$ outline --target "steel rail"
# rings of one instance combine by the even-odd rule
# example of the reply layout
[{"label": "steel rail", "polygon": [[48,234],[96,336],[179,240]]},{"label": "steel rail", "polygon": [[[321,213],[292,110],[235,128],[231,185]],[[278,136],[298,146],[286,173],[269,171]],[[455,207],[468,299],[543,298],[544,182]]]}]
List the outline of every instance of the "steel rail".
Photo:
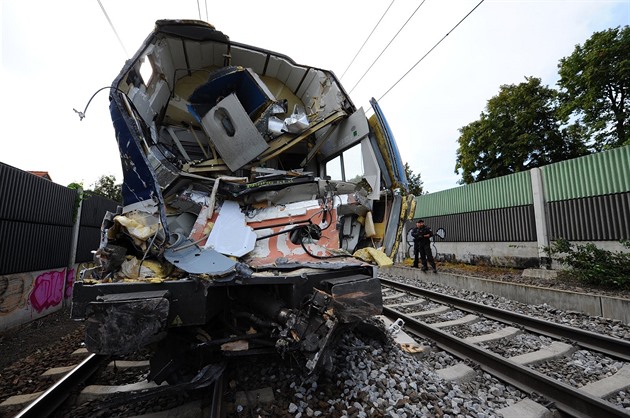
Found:
[{"label": "steel rail", "polygon": [[626,361],[630,361],[630,341],[620,339],[577,328],[551,322],[541,319],[470,301],[405,284],[386,279],[380,278],[381,283],[400,291],[404,291],[417,296],[421,296],[472,313],[477,313],[494,320],[558,339],[565,339],[570,343]]},{"label": "steel rail", "polygon": [[52,386],[17,414],[14,418],[39,418],[51,416],[55,411],[72,393],[72,389],[79,385],[91,376],[98,368],[106,356],[91,354]]},{"label": "steel rail", "polygon": [[383,313],[392,319],[401,318],[405,323],[405,329],[422,337],[432,340],[442,349],[464,360],[470,359],[491,375],[527,393],[538,393],[554,403],[557,408],[565,413],[578,418],[607,417],[630,417],[630,413],[615,405],[578,389],[548,377],[532,369],[518,364],[490,351],[466,342],[461,339],[392,309],[384,307]]}]

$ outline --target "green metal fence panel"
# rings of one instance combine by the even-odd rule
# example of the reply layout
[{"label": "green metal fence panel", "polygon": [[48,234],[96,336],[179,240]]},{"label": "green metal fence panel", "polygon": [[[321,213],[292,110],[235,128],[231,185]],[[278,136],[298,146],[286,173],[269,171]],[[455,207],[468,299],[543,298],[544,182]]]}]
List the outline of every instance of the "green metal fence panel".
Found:
[{"label": "green metal fence panel", "polygon": [[541,168],[545,193],[545,201],[550,202],[621,193],[630,191],[630,146],[623,147],[549,165]]},{"label": "green metal fence panel", "polygon": [[528,205],[533,204],[531,178],[529,172],[521,172],[456,188],[429,194],[417,197],[416,208],[414,218],[445,215]]}]

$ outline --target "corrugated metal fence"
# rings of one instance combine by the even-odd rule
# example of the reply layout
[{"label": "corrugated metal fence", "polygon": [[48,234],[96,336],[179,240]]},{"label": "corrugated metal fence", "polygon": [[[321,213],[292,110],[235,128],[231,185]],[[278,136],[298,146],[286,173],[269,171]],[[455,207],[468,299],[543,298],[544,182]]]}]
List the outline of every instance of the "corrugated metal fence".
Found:
[{"label": "corrugated metal fence", "polygon": [[[45,179],[0,162],[0,276],[15,273],[68,267],[71,253],[74,222],[78,195],[77,191],[62,186]],[[76,254],[76,262],[92,261],[91,251],[98,248],[100,226],[106,210],[115,211],[117,203],[98,196],[94,196],[83,201],[80,219],[79,239]]]},{"label": "corrugated metal fence", "polygon": [[[534,190],[532,181],[533,171],[523,172],[418,197],[414,219],[424,218],[427,224],[435,228],[444,227],[447,232],[445,242],[508,242],[541,241],[536,232],[536,224],[543,222],[550,241],[563,238],[573,241],[617,241],[630,238],[630,145],[608,151],[549,165],[541,168],[542,190]],[[535,199],[540,199],[544,205],[544,219],[537,219],[534,213]],[[413,223],[409,222],[407,226],[412,227]]]}]

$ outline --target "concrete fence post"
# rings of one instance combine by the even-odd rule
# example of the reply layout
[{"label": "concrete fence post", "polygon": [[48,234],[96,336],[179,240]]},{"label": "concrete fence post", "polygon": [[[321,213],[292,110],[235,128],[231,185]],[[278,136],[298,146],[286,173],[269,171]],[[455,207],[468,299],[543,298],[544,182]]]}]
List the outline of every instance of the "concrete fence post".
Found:
[{"label": "concrete fence post", "polygon": [[[64,290],[64,296],[62,299],[64,308],[67,305],[67,301],[65,297],[65,293],[68,285],[68,279],[69,275],[72,270],[76,260],[76,253],[78,246],[78,242],[81,220],[82,209],[83,199],[83,189],[78,187],[77,192],[79,201],[78,205],[76,209],[76,216],[74,222],[71,241],[70,246],[70,255],[67,266],[64,281],[63,292]],[[76,280],[76,276],[74,279]]]},{"label": "concrete fence post", "polygon": [[542,170],[539,168],[534,168],[530,170],[533,199],[533,205],[534,211],[538,253],[541,268],[549,268],[551,265],[551,260],[548,253],[544,249],[550,246],[547,227],[547,214],[545,208],[545,204],[544,187],[542,177]]}]

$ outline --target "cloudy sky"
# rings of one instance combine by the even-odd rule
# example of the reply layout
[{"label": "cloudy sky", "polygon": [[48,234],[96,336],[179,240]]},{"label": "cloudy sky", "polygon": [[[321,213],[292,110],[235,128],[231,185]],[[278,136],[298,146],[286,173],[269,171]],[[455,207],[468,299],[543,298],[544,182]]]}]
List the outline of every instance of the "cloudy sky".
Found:
[{"label": "cloudy sky", "polygon": [[[497,94],[501,85],[521,83],[527,75],[541,78],[546,86],[556,87],[558,62],[597,31],[630,24],[630,0],[486,0],[466,18],[481,0],[320,0],[316,2],[234,0],[230,2],[203,0],[79,0],[0,0],[2,55],[0,118],[2,128],[0,162],[25,170],[48,171],[55,182],[63,185],[81,181],[88,188],[102,175],[113,175],[122,182],[119,158],[108,109],[107,90],[95,95],[82,122],[73,109],[82,111],[97,89],[110,85],[126,59],[134,53],[159,19],[206,19],[233,40],[284,53],[297,62],[335,71],[357,106],[368,110],[370,96],[378,99],[397,140],[403,158],[424,181],[425,190],[433,192],[456,187],[460,176],[454,173],[459,128],[477,119],[490,98]],[[388,7],[389,11],[349,69],[349,64]],[[443,37],[447,37],[429,54],[426,55]],[[103,11],[109,16],[115,33]]]}]

